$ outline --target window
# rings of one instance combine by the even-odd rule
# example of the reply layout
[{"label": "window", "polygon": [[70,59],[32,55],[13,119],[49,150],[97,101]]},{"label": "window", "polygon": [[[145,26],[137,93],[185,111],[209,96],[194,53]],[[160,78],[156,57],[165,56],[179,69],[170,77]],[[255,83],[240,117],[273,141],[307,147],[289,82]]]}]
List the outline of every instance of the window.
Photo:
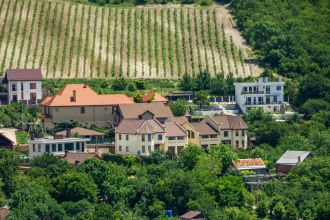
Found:
[{"label": "window", "polygon": [[142,153],[145,153],[145,146],[142,146]]},{"label": "window", "polygon": [[277,96],[273,96],[273,100],[276,104],[277,100]]},{"label": "window", "polygon": [[22,81],[21,86],[21,91],[24,91],[24,85]]},{"label": "window", "polygon": [[154,150],[156,151],[160,151],[160,146],[161,145],[157,144],[155,145],[154,146]]},{"label": "window", "polygon": [[62,144],[58,144],[58,151],[63,151],[63,149]]},{"label": "window", "polygon": [[230,140],[226,140],[221,142],[224,144],[228,144],[231,145],[231,141]]},{"label": "window", "polygon": [[217,135],[210,135],[210,138],[217,138]]},{"label": "window", "polygon": [[52,152],[56,152],[56,144],[52,144]]},{"label": "window", "polygon": [[36,89],[36,83],[30,83],[30,89]]},{"label": "window", "polygon": [[145,140],[145,135],[142,135],[142,142],[146,141]]},{"label": "window", "polygon": [[38,144],[38,152],[41,152],[41,144]]},{"label": "window", "polygon": [[242,141],[242,146],[244,149],[244,141]]},{"label": "window", "polygon": [[64,144],[65,150],[66,151],[73,151],[74,149],[74,144],[72,143],[66,143]]},{"label": "window", "polygon": [[84,152],[85,152],[85,142],[83,142],[81,143],[82,147],[81,151]]},{"label": "window", "polygon": [[184,137],[183,136],[179,136],[178,135],[177,140],[184,140]]},{"label": "window", "polygon": [[126,152],[129,152],[129,146],[126,146]]},{"label": "window", "polygon": [[169,146],[168,149],[168,154],[173,155],[175,154],[175,147],[173,146]]},{"label": "window", "polygon": [[21,99],[24,100],[24,92],[21,92]]},{"label": "window", "polygon": [[277,86],[277,90],[280,91],[281,90],[281,86],[279,86],[281,85]]},{"label": "window", "polygon": [[85,107],[81,107],[80,109],[80,113],[83,114],[85,113]]},{"label": "window", "polygon": [[80,142],[77,142],[76,145],[76,150],[80,151]]},{"label": "window", "polygon": [[33,144],[33,152],[36,152],[35,144]]},{"label": "window", "polygon": [[239,147],[239,141],[236,141],[236,147]]},{"label": "window", "polygon": [[178,146],[177,149],[178,154],[180,154],[180,153],[184,148],[184,146]]},{"label": "window", "polygon": [[235,130],[235,135],[238,136],[239,136],[239,130]]},{"label": "window", "polygon": [[148,150],[149,154],[151,151],[151,147],[152,146],[148,145]]},{"label": "window", "polygon": [[32,100],[36,100],[36,93],[30,93],[30,99]]},{"label": "window", "polygon": [[16,84],[12,84],[12,91],[16,91]]},{"label": "window", "polygon": [[119,146],[119,151],[122,151],[122,146]]},{"label": "window", "polygon": [[189,130],[188,131],[188,137],[194,139],[194,132]]},{"label": "window", "polygon": [[152,138],[151,134],[148,134],[148,140],[150,143],[151,140],[151,136]]},{"label": "window", "polygon": [[126,135],[126,140],[129,140],[129,135]]},{"label": "window", "polygon": [[120,133],[119,136],[119,140],[123,139],[122,138]]},{"label": "window", "polygon": [[224,137],[228,137],[228,131],[224,131]]},{"label": "window", "polygon": [[162,134],[158,134],[158,140],[162,140],[163,138]]},{"label": "window", "polygon": [[241,132],[243,137],[245,134],[245,130],[242,130]]},{"label": "window", "polygon": [[168,140],[175,140],[175,137],[168,137]]},{"label": "window", "polygon": [[201,138],[204,139],[208,139],[210,137],[207,135],[202,135]]},{"label": "window", "polygon": [[50,152],[50,145],[48,144],[45,145],[45,150],[46,152]]},{"label": "window", "polygon": [[266,86],[266,93],[270,93],[270,86]]}]

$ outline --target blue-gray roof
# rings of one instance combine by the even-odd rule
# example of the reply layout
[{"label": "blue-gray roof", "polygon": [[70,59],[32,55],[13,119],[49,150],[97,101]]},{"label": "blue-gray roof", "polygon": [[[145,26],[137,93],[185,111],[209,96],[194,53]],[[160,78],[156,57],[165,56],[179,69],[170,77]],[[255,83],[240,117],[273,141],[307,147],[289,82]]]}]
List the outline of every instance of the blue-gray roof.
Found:
[{"label": "blue-gray roof", "polygon": [[310,153],[309,151],[286,151],[279,159],[276,163],[277,164],[285,164],[294,165],[298,163],[300,157],[300,162],[304,161]]}]

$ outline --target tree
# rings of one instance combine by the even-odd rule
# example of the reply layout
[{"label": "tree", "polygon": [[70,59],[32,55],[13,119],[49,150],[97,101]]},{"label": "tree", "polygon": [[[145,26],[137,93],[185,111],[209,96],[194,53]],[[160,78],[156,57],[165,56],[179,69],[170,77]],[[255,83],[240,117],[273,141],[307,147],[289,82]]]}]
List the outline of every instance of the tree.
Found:
[{"label": "tree", "polygon": [[127,80],[123,77],[118,77],[120,78],[117,78],[113,81],[112,88],[117,91],[120,90],[120,91],[125,90],[128,84]]},{"label": "tree", "polygon": [[258,204],[258,205],[256,209],[256,214],[257,212],[258,217],[262,218],[267,216],[268,214],[269,207],[267,201],[263,200]]},{"label": "tree", "polygon": [[198,91],[203,90],[209,90],[210,88],[211,77],[209,72],[205,71],[198,73],[196,77],[197,89]]},{"label": "tree", "polygon": [[180,81],[180,85],[179,83],[181,89],[185,91],[190,91],[195,90],[194,85],[194,79],[187,73],[185,73]]},{"label": "tree", "polygon": [[203,106],[208,106],[210,105],[210,101],[209,100],[207,91],[200,91],[196,93],[196,96],[194,102],[195,104],[200,106],[201,109],[202,107]]},{"label": "tree", "polygon": [[268,144],[274,147],[278,144],[281,137],[288,134],[289,130],[286,124],[275,122],[270,122],[263,124],[261,128],[256,129],[255,136],[256,134],[256,140],[257,144]]},{"label": "tree", "polygon": [[64,202],[61,204],[65,211],[68,215],[69,216],[77,220],[81,220],[90,219],[90,220],[94,219],[95,211],[95,209],[93,205],[89,202],[85,200],[81,200],[77,202]]},{"label": "tree", "polygon": [[232,73],[229,73],[226,78],[227,89],[226,94],[226,95],[231,96],[235,95],[235,89],[234,82],[234,78]]},{"label": "tree", "polygon": [[277,219],[283,219],[285,217],[286,213],[285,207],[284,206],[282,202],[280,202],[282,201],[278,202],[275,206],[273,210],[273,216]]},{"label": "tree", "polygon": [[227,86],[225,78],[223,73],[215,75],[215,78],[212,79],[210,83],[210,92],[212,95],[223,96],[227,94]]},{"label": "tree", "polygon": [[68,172],[61,175],[54,179],[54,184],[53,182],[54,190],[53,195],[59,201],[71,201],[76,202],[84,199],[92,203],[96,202],[97,196],[97,187],[91,178],[87,174],[76,172]]},{"label": "tree", "polygon": [[22,183],[17,190],[13,193],[11,207],[11,211],[7,219],[17,220],[22,219],[63,219],[65,215],[63,210],[57,203],[53,198],[51,198],[47,191],[42,187],[38,184],[32,181],[33,182],[28,182]]},{"label": "tree", "polygon": [[304,113],[306,119],[310,119],[313,115],[323,110],[324,111],[330,111],[330,103],[327,101],[320,99],[309,99],[303,104],[301,109],[301,113]]},{"label": "tree", "polygon": [[143,102],[142,101],[142,97],[143,97],[140,91],[136,91],[133,96],[134,102],[139,103]]},{"label": "tree", "polygon": [[194,168],[199,159],[199,157],[202,153],[202,151],[200,147],[196,145],[188,145],[185,149],[180,152],[179,162],[181,166],[185,169],[190,170]]},{"label": "tree", "polygon": [[59,123],[54,123],[54,131],[62,131],[67,129],[71,129],[79,126],[80,125],[78,121],[72,120],[68,121],[67,121]]},{"label": "tree", "polygon": [[182,116],[186,114],[188,109],[187,103],[186,100],[182,99],[178,99],[178,100],[170,102],[170,108],[174,116]]}]

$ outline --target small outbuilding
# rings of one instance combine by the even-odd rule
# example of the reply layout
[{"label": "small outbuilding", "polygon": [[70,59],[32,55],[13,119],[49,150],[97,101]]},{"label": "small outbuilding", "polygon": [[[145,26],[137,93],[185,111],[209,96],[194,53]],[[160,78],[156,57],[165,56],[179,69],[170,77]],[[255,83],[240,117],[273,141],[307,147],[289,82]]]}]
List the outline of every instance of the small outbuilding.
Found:
[{"label": "small outbuilding", "polygon": [[17,145],[16,136],[16,129],[8,128],[1,128],[0,131],[0,147],[3,148],[12,149]]},{"label": "small outbuilding", "polygon": [[180,219],[181,220],[206,220],[206,219],[201,212],[197,211],[189,211],[179,217]]},{"label": "small outbuilding", "polygon": [[66,152],[63,158],[65,160],[70,164],[75,165],[79,165],[85,161],[85,160],[93,158],[97,159],[101,159],[100,158],[96,153],[78,152]]},{"label": "small outbuilding", "polygon": [[292,168],[294,166],[304,161],[310,154],[310,152],[308,151],[286,151],[279,159],[276,163],[276,173],[288,174]]},{"label": "small outbuilding", "polygon": [[264,162],[261,158],[251,158],[247,159],[241,159],[234,161],[233,162],[233,168],[240,172],[243,171],[252,171],[256,173],[254,174],[264,174],[267,172],[267,168]]}]

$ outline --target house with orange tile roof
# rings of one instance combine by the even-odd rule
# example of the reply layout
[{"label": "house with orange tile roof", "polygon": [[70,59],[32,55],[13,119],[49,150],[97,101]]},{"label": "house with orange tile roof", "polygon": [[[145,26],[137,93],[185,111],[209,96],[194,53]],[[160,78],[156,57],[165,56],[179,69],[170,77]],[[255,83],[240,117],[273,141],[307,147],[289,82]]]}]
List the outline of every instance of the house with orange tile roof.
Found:
[{"label": "house with orange tile roof", "polygon": [[261,158],[251,158],[247,159],[239,159],[235,161],[231,162],[233,163],[234,170],[235,169],[238,171],[252,171],[256,173],[257,174],[264,174],[267,172],[267,168],[264,162]]},{"label": "house with orange tile roof", "polygon": [[142,97],[142,102],[145,103],[155,102],[156,103],[164,103],[164,104],[168,103],[168,99],[163,96],[160,94],[156,92],[150,91]]},{"label": "house with orange tile roof", "polygon": [[87,85],[85,84],[68,84],[58,92],[52,96],[47,97],[41,102],[43,118],[43,122],[45,126],[50,128],[54,126],[54,123],[59,123],[71,120],[77,121],[85,126],[95,125],[99,127],[112,127],[114,120],[116,107],[121,104],[130,104],[134,103],[133,99],[124,94],[98,94]]}]

